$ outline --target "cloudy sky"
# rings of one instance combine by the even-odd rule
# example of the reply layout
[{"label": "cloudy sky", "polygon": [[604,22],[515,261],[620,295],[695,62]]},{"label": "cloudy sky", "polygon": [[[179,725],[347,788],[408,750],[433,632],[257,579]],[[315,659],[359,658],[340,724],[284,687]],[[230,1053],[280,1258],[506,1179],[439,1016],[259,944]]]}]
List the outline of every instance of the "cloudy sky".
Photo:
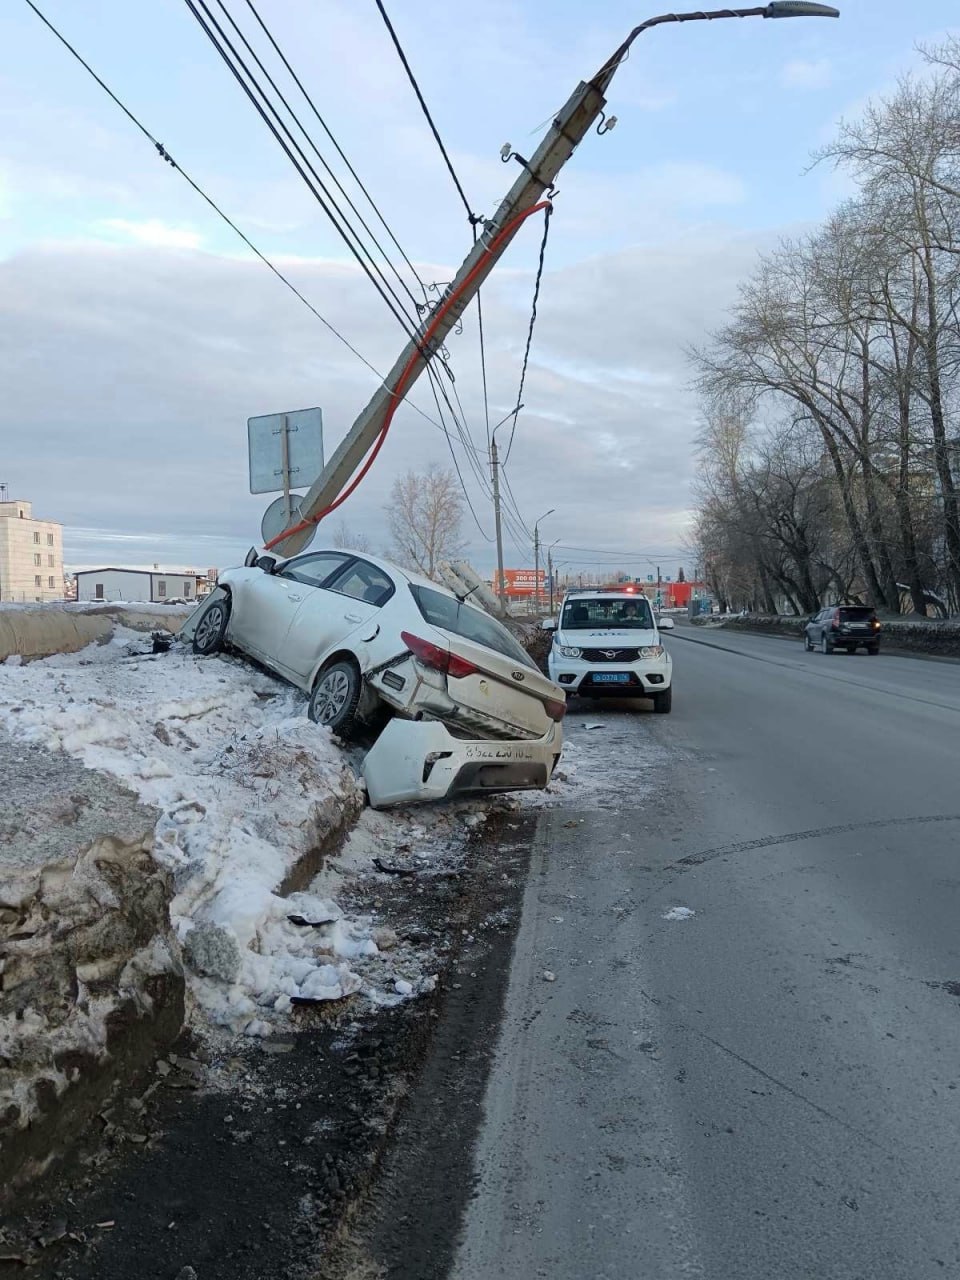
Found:
[{"label": "cloudy sky", "polygon": [[[265,499],[248,493],[245,423],[251,415],[318,404],[323,409],[328,457],[376,386],[378,379],[284,288],[153,149],[22,1],[5,0],[0,20],[0,478],[39,515],[63,521],[70,564],[166,562],[200,566],[233,564],[257,538]],[[830,137],[837,123],[916,64],[915,44],[944,36],[954,7],[947,0],[844,0],[842,20],[733,21],[662,28],[642,35],[608,95],[618,128],[602,137],[590,134],[560,178],[530,368],[507,476],[525,525],[555,506],[541,534],[574,569],[618,562],[639,572],[683,561],[697,414],[683,350],[717,326],[759,251],[817,221],[847,192],[841,177],[824,169],[805,172],[810,151]],[[176,159],[369,362],[384,371],[398,355],[405,337],[180,0],[37,0],[40,7]],[[489,0],[482,7],[457,0],[389,0],[390,12],[475,210],[490,214],[517,172],[499,161],[504,141],[526,155],[579,79],[590,77],[634,23],[656,10],[632,0]],[[448,281],[470,243],[467,221],[372,0],[258,0],[258,8],[424,281]],[[500,419],[515,403],[540,232],[531,220],[484,291],[491,414]],[[376,465],[342,514],[379,549],[388,545],[383,505],[398,471],[452,461],[440,427],[404,406]],[[473,316],[447,344],[479,471],[487,474],[477,335]],[[465,520],[469,556],[483,569],[494,563],[490,501],[459,441],[454,448],[476,515]],[[508,564],[530,564],[532,551],[516,518],[505,543]],[[254,38],[246,0],[227,5]],[[425,380],[411,398],[437,418]],[[332,164],[335,156],[315,119],[311,130]]]}]

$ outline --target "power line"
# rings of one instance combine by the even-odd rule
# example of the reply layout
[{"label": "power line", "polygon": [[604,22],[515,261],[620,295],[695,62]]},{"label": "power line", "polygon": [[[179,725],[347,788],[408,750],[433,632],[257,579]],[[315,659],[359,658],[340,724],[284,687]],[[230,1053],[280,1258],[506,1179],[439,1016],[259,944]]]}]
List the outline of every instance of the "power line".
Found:
[{"label": "power line", "polygon": [[428,377],[440,419],[444,424],[443,428],[450,454],[463,494],[472,517],[481,535],[488,541],[492,541],[491,537],[486,533],[481,524],[468,492],[453,445],[450,435],[445,423],[438,390],[439,375],[433,367],[428,364],[427,369]]},{"label": "power line", "polygon": [[[211,43],[291,162],[345,244],[411,341],[417,342],[415,333],[416,323],[404,312],[403,305],[379,268],[373,265],[379,276],[379,281],[352,240],[351,235],[363,247],[335,199],[308,159],[251,71],[212,13],[204,0],[184,0]],[[276,126],[268,115],[267,110],[277,120]],[[208,22],[197,8],[198,3],[203,10]],[[259,95],[267,109],[258,101],[255,93]],[[307,131],[297,122],[305,136]],[[266,78],[274,85],[269,73]],[[291,147],[299,154],[299,161]]]},{"label": "power line", "polygon": [[[316,308],[280,269],[262,252],[240,228],[180,165],[137,117],[109,87],[77,50],[31,0],[25,0],[28,6],[156,150],[161,159],[170,165],[243,242],[251,251],[294,296],[323,324],[325,328],[375,375],[381,383],[385,383],[384,375],[352,345],[348,339],[328,320]],[[443,426],[431,418],[408,398],[406,404],[438,430],[443,431]]]},{"label": "power line", "polygon": [[402,46],[381,0],[375,0],[379,11],[402,63],[439,149],[466,211],[468,219],[473,226],[479,220],[471,209],[470,204],[424,98]]},{"label": "power line", "polygon": [[543,234],[541,242],[530,318],[518,392],[516,403],[518,407],[514,414],[509,441],[503,462],[508,462],[514,439],[517,420],[523,398],[523,392],[534,328],[537,316],[537,307],[544,265],[546,247],[553,208],[552,203],[547,203],[545,211]]},{"label": "power line", "polygon": [[246,0],[247,5],[305,99],[317,120],[370,205],[384,229],[401,255],[426,295],[426,288],[416,268],[400,244],[381,212],[373,198],[324,120],[313,100],[260,15],[252,0]]},{"label": "power line", "polygon": [[[362,215],[284,95],[222,0],[217,0],[219,7],[294,121],[322,166],[345,200],[414,306],[418,308],[418,301]],[[362,243],[357,232],[351,227],[351,232],[373,264],[373,257]],[[340,216],[347,224],[347,218],[341,207],[337,209]],[[276,43],[267,31],[268,36],[277,49]],[[289,68],[289,64],[284,57],[284,65]]]}]

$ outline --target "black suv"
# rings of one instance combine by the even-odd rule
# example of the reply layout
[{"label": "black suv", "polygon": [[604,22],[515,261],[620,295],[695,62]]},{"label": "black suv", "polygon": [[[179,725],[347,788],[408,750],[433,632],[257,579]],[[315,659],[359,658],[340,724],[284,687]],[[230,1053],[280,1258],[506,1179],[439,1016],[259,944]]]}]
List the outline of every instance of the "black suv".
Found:
[{"label": "black suv", "polygon": [[879,654],[880,623],[873,608],[869,606],[853,605],[842,605],[825,608],[806,622],[803,635],[804,649],[810,651],[818,647],[822,653],[828,654],[837,648],[842,648],[853,654],[858,647],[865,647],[869,655]]}]

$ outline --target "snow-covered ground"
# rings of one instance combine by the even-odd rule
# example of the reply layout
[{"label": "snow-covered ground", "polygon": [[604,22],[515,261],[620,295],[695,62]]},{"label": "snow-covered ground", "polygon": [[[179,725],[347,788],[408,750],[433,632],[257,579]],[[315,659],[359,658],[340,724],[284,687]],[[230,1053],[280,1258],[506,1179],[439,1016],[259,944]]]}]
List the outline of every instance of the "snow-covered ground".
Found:
[{"label": "snow-covered ground", "polygon": [[158,811],[156,857],[174,876],[173,922],[184,949],[194,1004],[214,1023],[253,1035],[269,1033],[297,999],[334,1000],[361,990],[378,1003],[407,999],[432,985],[425,958],[405,947],[375,914],[347,914],[330,895],[342,885],[344,869],[370,863],[374,855],[425,867],[443,839],[462,838],[468,813],[462,807],[439,823],[407,813],[386,815],[365,811],[343,851],[306,891],[280,896],[277,889],[334,825],[355,820],[362,806],[362,788],[346,754],[325,730],[307,720],[305,699],[298,692],[237,659],[198,659],[182,645],[154,656],[144,636],[120,628],[108,643],[28,664],[0,663],[0,723],[12,736],[71,754],[90,768],[112,774]]},{"label": "snow-covered ground", "polygon": [[[268,1035],[299,1001],[337,1000],[359,991],[376,1004],[398,1002],[430,989],[435,982],[432,952],[405,942],[375,910],[376,882],[390,876],[376,870],[375,858],[425,877],[447,871],[490,802],[473,802],[380,813],[364,808],[358,753],[348,752],[324,729],[308,721],[304,695],[237,658],[199,659],[183,644],[153,656],[149,637],[120,627],[109,642],[30,663],[0,662],[0,725],[13,737],[64,752],[116,778],[157,810],[156,857],[173,875],[172,921],[183,948],[194,1009],[204,1022],[252,1035]],[[640,754],[621,712],[569,716],[564,759],[548,793],[527,793],[518,803],[534,806],[577,803],[587,807],[617,806],[623,787],[646,790],[660,753],[652,746]],[[345,844],[303,892],[278,892],[333,827],[352,829]],[[620,785],[611,787],[611,761],[615,760]]]}]

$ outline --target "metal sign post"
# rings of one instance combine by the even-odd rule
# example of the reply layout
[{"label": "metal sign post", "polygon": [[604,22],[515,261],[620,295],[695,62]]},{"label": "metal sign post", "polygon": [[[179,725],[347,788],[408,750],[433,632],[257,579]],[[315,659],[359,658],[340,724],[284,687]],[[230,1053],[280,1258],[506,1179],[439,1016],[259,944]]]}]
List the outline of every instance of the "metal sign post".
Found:
[{"label": "metal sign post", "polygon": [[[282,496],[270,503],[264,514],[260,530],[265,543],[300,520],[300,506],[303,495],[292,491],[299,487],[310,487],[323,468],[322,410],[317,408],[248,418],[248,440],[250,492],[254,494],[281,491]],[[303,550],[313,539],[316,529],[315,525],[286,540],[282,554],[289,556]]]}]

